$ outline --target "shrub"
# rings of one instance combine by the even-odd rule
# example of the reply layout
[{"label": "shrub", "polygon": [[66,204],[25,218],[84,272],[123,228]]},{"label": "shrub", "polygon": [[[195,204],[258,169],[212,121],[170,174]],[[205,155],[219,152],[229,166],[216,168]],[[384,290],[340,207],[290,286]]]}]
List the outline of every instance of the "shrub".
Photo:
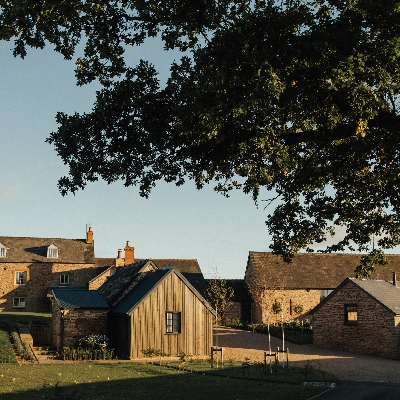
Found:
[{"label": "shrub", "polygon": [[75,347],[63,347],[62,355],[65,360],[71,360],[75,361],[80,360],[108,360],[114,358],[114,350],[108,348],[110,343],[108,338],[106,335],[94,334],[86,336],[78,341]]}]

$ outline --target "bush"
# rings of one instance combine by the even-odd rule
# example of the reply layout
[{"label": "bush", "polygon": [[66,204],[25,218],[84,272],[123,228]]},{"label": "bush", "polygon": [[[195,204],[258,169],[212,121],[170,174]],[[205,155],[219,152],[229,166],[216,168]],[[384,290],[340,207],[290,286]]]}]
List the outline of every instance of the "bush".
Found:
[{"label": "bush", "polygon": [[75,347],[63,347],[62,355],[65,360],[71,360],[75,361],[80,360],[111,360],[114,356],[114,350],[109,348],[110,341],[106,335],[95,334],[91,334],[83,338],[78,341]]}]

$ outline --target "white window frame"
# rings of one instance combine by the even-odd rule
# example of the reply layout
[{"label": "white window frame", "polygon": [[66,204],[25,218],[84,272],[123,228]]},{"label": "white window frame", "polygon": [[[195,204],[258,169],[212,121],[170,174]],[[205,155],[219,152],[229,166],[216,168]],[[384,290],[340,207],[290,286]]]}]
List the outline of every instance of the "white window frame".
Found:
[{"label": "white window frame", "polygon": [[64,274],[60,274],[60,281],[59,279],[60,285],[69,285],[70,283],[70,278],[69,274],[62,273]]},{"label": "white window frame", "polygon": [[13,308],[25,308],[26,306],[26,297],[13,297]]},{"label": "white window frame", "polygon": [[15,271],[14,279],[14,283],[15,285],[22,286],[26,285],[27,279],[27,271]]},{"label": "white window frame", "polygon": [[7,247],[4,245],[0,243],[0,258],[5,258],[7,253]]},{"label": "white window frame", "polygon": [[47,258],[58,258],[58,247],[53,244],[49,246],[48,245],[47,254]]}]

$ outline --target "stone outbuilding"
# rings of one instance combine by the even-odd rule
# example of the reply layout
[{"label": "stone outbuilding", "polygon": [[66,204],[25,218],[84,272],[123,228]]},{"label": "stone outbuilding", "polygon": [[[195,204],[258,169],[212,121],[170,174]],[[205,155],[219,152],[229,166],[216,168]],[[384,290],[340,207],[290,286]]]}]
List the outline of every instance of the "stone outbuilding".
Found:
[{"label": "stone outbuilding", "polygon": [[70,347],[74,347],[78,340],[92,333],[106,335],[107,333],[107,315],[109,308],[107,303],[100,292],[86,290],[61,288],[63,289],[52,289],[52,324],[53,344],[59,351],[65,346]]},{"label": "stone outbuilding", "polygon": [[333,348],[355,353],[366,354],[388,358],[400,359],[400,289],[396,285],[395,276],[393,281],[347,278],[328,296],[309,313],[312,315],[313,341],[315,345],[328,348]]},{"label": "stone outbuilding", "polygon": [[[345,279],[350,276],[354,276],[354,271],[360,262],[361,254],[334,253],[330,254],[320,253],[297,253],[291,263],[284,262],[282,257],[269,252],[250,252],[246,268],[245,279],[253,299],[252,318],[252,323],[266,323],[268,318],[271,323],[282,321],[282,312],[273,312],[280,309],[283,311],[283,320],[288,321],[296,319],[310,319],[309,311],[317,305]],[[372,278],[376,279],[391,280],[393,271],[400,273],[400,255],[386,255],[387,265],[377,266]]]}]

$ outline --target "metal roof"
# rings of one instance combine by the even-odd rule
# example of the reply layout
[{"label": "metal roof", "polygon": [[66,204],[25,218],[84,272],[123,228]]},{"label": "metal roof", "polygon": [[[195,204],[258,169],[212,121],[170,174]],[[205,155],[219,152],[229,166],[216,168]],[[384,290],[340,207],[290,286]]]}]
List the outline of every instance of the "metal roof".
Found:
[{"label": "metal roof", "polygon": [[108,309],[109,307],[107,303],[101,293],[97,291],[93,291],[77,289],[53,289],[52,293],[56,302],[61,309]]}]

